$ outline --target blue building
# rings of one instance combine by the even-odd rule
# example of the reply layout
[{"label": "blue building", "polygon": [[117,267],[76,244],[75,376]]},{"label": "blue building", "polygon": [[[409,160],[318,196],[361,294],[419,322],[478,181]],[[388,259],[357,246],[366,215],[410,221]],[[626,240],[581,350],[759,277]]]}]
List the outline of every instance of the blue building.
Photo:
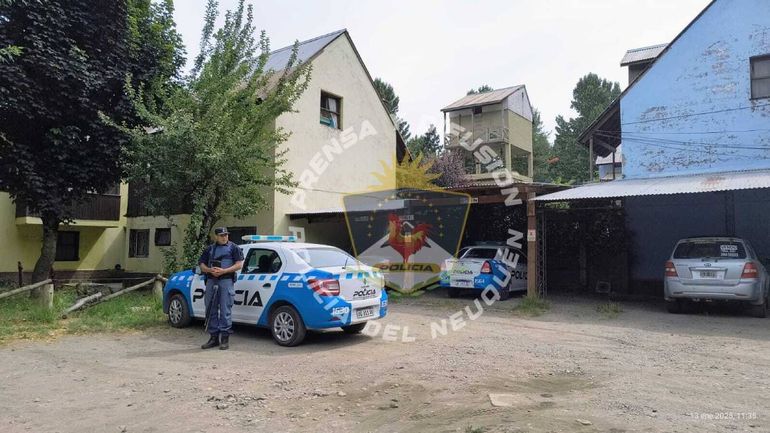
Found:
[{"label": "blue building", "polygon": [[[604,167],[600,180],[613,180],[583,186],[539,197],[538,202],[568,201],[570,208],[578,208],[591,201],[593,207],[622,210],[627,249],[610,267],[580,259],[582,280],[590,289],[599,281],[609,281],[616,287],[662,293],[663,265],[676,241],[685,237],[703,235],[732,235],[749,239],[761,255],[770,257],[770,188],[770,21],[770,0],[714,0],[670,43],[629,50],[621,64],[629,67],[629,86],[579,138],[590,150],[592,163],[598,160],[606,163],[613,154],[622,161],[622,168],[616,167],[611,178]],[[624,266],[622,273],[605,270]]]}]

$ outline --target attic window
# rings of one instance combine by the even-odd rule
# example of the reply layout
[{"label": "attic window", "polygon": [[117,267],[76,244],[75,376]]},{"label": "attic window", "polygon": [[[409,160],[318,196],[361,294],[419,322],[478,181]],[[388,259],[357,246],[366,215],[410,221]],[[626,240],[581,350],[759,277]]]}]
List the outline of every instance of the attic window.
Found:
[{"label": "attic window", "polygon": [[751,72],[751,99],[770,98],[770,55],[761,56],[750,58]]},{"label": "attic window", "polygon": [[320,110],[320,123],[335,129],[341,129],[341,98],[324,92],[321,93]]}]

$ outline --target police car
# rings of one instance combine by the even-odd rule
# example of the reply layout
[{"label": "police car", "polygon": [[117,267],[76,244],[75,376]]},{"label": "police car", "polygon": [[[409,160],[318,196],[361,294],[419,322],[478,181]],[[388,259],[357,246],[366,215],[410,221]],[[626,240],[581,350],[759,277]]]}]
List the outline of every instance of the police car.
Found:
[{"label": "police car", "polygon": [[[295,346],[302,342],[308,329],[340,328],[347,333],[360,333],[368,321],[384,317],[387,312],[388,301],[382,273],[377,269],[364,265],[342,250],[332,246],[297,242],[294,236],[247,235],[242,238],[250,243],[240,246],[244,254],[244,264],[235,281],[235,295],[232,316],[233,322],[251,324],[270,329],[277,344],[284,346]],[[172,327],[188,326],[194,318],[205,319],[204,293],[206,289],[203,277],[192,270],[172,274],[164,288],[163,305]]]},{"label": "police car", "polygon": [[[463,248],[458,254],[458,258],[449,259],[444,262],[440,276],[440,286],[447,288],[449,297],[458,297],[463,290],[481,292],[490,284],[498,291],[501,299],[507,299],[511,292],[527,291],[527,258],[520,250],[503,246],[474,246]],[[513,267],[504,262],[507,253],[508,262],[515,262],[514,257],[518,254],[518,260]],[[501,285],[507,280],[507,285]],[[506,275],[510,274],[509,280]]]}]

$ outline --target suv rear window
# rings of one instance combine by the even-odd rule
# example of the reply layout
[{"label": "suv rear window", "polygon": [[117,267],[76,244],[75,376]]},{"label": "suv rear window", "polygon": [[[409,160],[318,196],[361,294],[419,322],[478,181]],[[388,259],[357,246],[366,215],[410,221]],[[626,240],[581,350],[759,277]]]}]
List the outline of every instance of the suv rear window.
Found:
[{"label": "suv rear window", "polygon": [[678,245],[674,253],[674,259],[680,259],[715,258],[729,258],[744,259],[747,257],[745,248],[742,242],[720,241],[691,241],[689,242],[684,242]]},{"label": "suv rear window", "polygon": [[471,248],[466,255],[462,258],[471,258],[490,259],[494,259],[496,256],[498,250],[491,248]]},{"label": "suv rear window", "polygon": [[302,260],[312,267],[317,268],[335,267],[349,265],[354,265],[357,263],[356,259],[343,251],[335,248],[303,248],[293,250]]}]

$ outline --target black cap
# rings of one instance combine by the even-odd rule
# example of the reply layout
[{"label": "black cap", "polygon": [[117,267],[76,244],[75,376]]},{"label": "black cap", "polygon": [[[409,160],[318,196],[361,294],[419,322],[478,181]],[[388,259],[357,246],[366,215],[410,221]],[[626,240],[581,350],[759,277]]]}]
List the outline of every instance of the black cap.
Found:
[{"label": "black cap", "polygon": [[230,233],[226,227],[217,227],[219,228],[215,228],[214,231],[215,235],[219,236],[220,235],[225,235]]}]

